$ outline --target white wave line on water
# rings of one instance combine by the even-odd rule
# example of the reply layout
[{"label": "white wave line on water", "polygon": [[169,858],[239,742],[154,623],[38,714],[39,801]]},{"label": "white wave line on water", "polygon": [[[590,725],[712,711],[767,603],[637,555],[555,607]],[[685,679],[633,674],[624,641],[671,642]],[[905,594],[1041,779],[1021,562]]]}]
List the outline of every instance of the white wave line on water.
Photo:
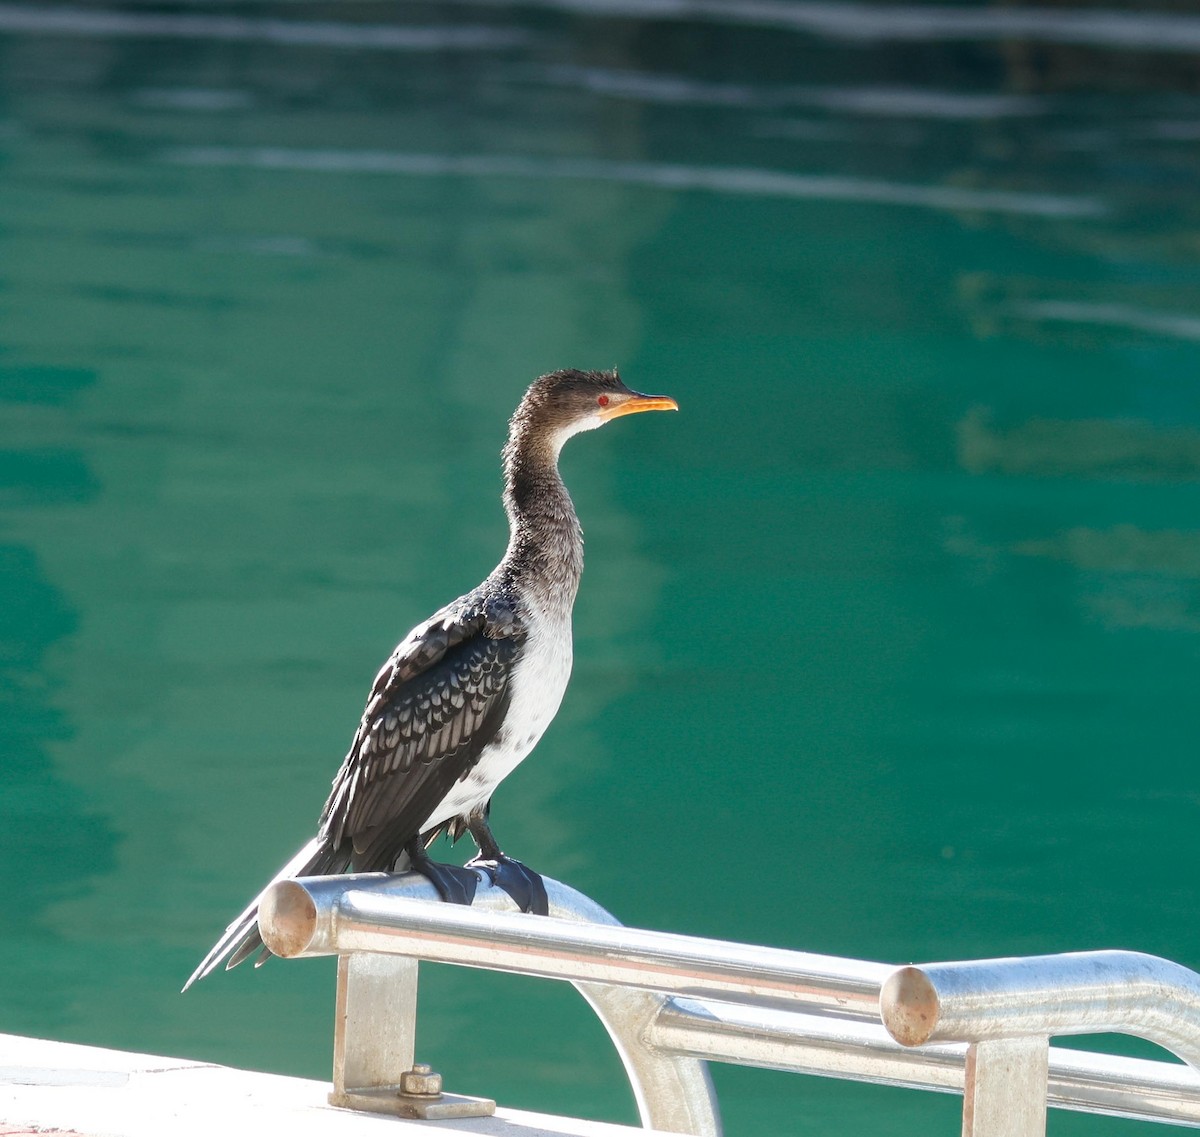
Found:
[{"label": "white wave line on water", "polygon": [[205,113],[243,110],[253,106],[254,100],[251,92],[230,88],[180,87],[174,88],[157,87],[140,89],[133,94],[133,102],[148,108]]},{"label": "white wave line on water", "polygon": [[1014,306],[1015,311],[1023,317],[1049,321],[1122,327],[1192,341],[1200,341],[1200,318],[1184,314],[1142,309],[1122,304],[1056,300],[1024,302]]},{"label": "white wave line on water", "polygon": [[801,174],[746,167],[719,167],[577,158],[545,158],[507,155],[456,155],[358,150],[275,148],[185,147],[165,152],[163,161],[193,166],[236,167],[308,172],[369,173],[415,176],[509,177],[536,179],[602,181],[672,190],[695,190],[750,196],[825,200],[924,207],[959,212],[985,212],[1061,218],[1095,218],[1107,215],[1107,207],[1099,198],[1014,191],[900,183],[836,175]]},{"label": "white wave line on water", "polygon": [[307,21],[192,13],[159,13],[8,4],[0,3],[0,33],[100,37],[188,39],[257,42],[288,46],[395,51],[488,50],[526,44],[531,37],[527,32],[483,26],[408,26],[321,21]]},{"label": "white wave line on water", "polygon": [[744,84],[706,81],[678,75],[570,65],[554,65],[533,73],[536,78],[549,83],[581,89],[597,95],[648,103],[685,106],[715,106],[746,109],[780,109],[791,106],[816,106],[826,110],[864,116],[920,118],[942,120],[988,120],[1012,116],[1041,114],[1045,103],[1032,97],[1002,93],[945,91],[925,88],[870,86],[855,87],[751,86]]},{"label": "white wave line on water", "polygon": [[719,106],[741,108],[755,108],[774,105],[778,100],[768,91],[743,84],[697,80],[685,76],[563,64],[550,66],[533,73],[536,79],[556,85],[577,88],[593,94],[649,103],[688,106]]},{"label": "white wave line on water", "polygon": [[[707,22],[774,28],[860,42],[1018,39],[1095,46],[1185,53],[1200,48],[1200,17],[1162,12],[1130,12],[1102,9],[1061,10],[1052,8],[1014,7],[973,8],[933,5],[899,5],[805,2],[801,0],[521,0],[524,5],[595,17]],[[452,0],[458,3],[509,7],[511,0]]]},{"label": "white wave line on water", "polygon": [[[1064,10],[1027,7],[972,8],[930,5],[885,5],[854,3],[806,3],[801,0],[522,0],[522,6],[557,10],[585,16],[679,21],[688,20],[787,30],[859,42],[1017,39],[1115,48],[1179,52],[1200,50],[1200,16],[1160,12],[1129,12],[1101,9]],[[435,26],[419,27],[189,13],[161,13],[0,3],[0,32],[87,36],[243,40],[289,45],[383,50],[492,49],[528,42],[528,32],[482,26]],[[511,0],[446,0],[475,7],[512,7]]]},{"label": "white wave line on water", "polygon": [[1019,95],[973,92],[959,92],[903,87],[880,87],[815,88],[797,91],[798,100],[833,111],[866,116],[910,118],[956,121],[977,121],[1041,114],[1045,108],[1041,100]]},{"label": "white wave line on water", "polygon": [[1200,120],[1188,121],[1163,121],[1152,124],[1146,131],[1147,136],[1154,139],[1171,142],[1191,142],[1200,141]]}]

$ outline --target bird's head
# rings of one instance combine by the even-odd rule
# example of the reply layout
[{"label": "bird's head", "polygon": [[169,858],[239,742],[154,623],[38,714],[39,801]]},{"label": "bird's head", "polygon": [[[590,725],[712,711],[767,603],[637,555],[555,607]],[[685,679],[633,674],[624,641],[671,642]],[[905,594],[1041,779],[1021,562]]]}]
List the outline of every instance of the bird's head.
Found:
[{"label": "bird's head", "polygon": [[556,453],[568,438],[577,433],[599,427],[615,418],[634,413],[656,410],[679,410],[676,401],[668,396],[647,395],[632,391],[622,381],[616,371],[595,371],[561,370],[540,377],[532,383],[513,417],[511,434],[535,434],[547,440]]}]

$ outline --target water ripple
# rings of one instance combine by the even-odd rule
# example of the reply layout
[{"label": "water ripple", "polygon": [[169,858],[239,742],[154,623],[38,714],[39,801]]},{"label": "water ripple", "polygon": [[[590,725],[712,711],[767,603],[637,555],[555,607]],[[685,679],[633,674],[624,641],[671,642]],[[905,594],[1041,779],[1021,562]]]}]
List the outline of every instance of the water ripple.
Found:
[{"label": "water ripple", "polygon": [[1186,340],[1200,341],[1200,317],[1187,314],[1144,309],[1117,303],[1101,303],[1060,300],[1027,301],[1014,306],[1014,310],[1021,316],[1038,320],[1119,327]]},{"label": "water ripple", "polygon": [[132,12],[101,9],[0,4],[0,33],[21,33],[100,37],[138,37],[255,42],[289,46],[388,51],[489,50],[526,44],[531,37],[522,31],[481,26],[410,26],[321,21],[304,21],[208,14]]},{"label": "water ripple", "polygon": [[713,106],[750,109],[775,109],[788,106],[814,106],[827,110],[859,115],[957,120],[982,120],[1042,113],[1044,102],[1027,96],[978,92],[960,92],[896,86],[826,87],[779,86],[757,87],[739,83],[704,81],[683,76],[603,68],[559,65],[546,68],[536,77],[553,84],[577,88],[598,95],[647,103],[688,106]]},{"label": "water ripple", "polygon": [[[1187,52],[1200,48],[1200,16],[1155,12],[1128,12],[1099,9],[1068,10],[1030,7],[960,7],[936,5],[886,5],[855,3],[806,3],[793,0],[525,0],[530,5],[596,17],[635,18],[671,21],[697,21],[773,28],[862,42],[987,40],[1021,40],[1152,51]],[[455,0],[460,3],[508,6],[508,0]]]},{"label": "water ripple", "polygon": [[416,176],[512,177],[538,179],[606,181],[674,190],[697,190],[736,195],[915,206],[960,212],[1004,213],[1067,219],[1099,218],[1109,213],[1105,203],[1096,197],[902,183],[838,175],[804,174],[745,167],[719,167],[607,160],[499,155],[443,155],[423,153],[267,147],[247,148],[202,146],[170,149],[161,156],[167,162],[192,166],[237,167],[311,172],[370,173]]}]

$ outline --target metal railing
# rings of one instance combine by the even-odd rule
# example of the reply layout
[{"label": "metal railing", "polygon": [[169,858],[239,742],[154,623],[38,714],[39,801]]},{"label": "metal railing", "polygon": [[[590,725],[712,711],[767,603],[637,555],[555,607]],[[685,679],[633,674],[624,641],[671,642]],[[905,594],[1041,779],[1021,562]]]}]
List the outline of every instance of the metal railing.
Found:
[{"label": "metal railing", "polygon": [[[626,928],[587,897],[547,877],[550,918],[520,915],[507,895],[482,879],[473,908],[443,904],[422,876],[366,874],[278,882],[266,896],[260,910],[260,929],[269,948],[281,957],[339,954],[333,1103],[371,1109],[387,1108],[415,1056],[417,960],[440,962],[572,981],[593,1007],[616,1044],[646,1128],[716,1137],[721,1127],[705,1061],[711,1060],[963,1094],[966,1137],[1026,1137],[1044,1133],[1046,1106],[1200,1127],[1200,976],[1165,960],[1130,952],[1104,952],[905,967]],[[1148,1039],[1174,1052],[1188,1064],[1118,1057],[1049,1046],[1051,1035],[1121,1031]]]}]

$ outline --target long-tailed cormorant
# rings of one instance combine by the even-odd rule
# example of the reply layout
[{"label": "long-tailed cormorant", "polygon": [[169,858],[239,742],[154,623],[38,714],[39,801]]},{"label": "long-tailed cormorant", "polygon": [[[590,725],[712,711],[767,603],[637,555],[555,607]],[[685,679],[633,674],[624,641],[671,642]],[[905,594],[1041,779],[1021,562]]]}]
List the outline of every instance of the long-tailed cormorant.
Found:
[{"label": "long-tailed cormorant", "polygon": [[[504,502],[511,534],[504,557],[483,583],[418,625],[400,642],[375,678],[359,727],[335,779],[315,837],[273,878],[414,868],[428,876],[445,899],[469,903],[479,876],[468,870],[431,861],[425,849],[441,833],[455,839],[468,831],[479,848],[479,856],[468,864],[487,870],[526,910],[546,912],[545,892],[540,877],[502,853],[488,825],[489,802],[497,786],[532,750],[558,710],[572,667],[571,615],[582,569],[582,534],[573,505],[557,469],[560,449],[570,436],[634,412],[678,409],[674,399],[631,392],[614,372],[560,371],[535,379],[514,413],[503,454]],[[183,990],[227,960],[234,967],[264,946],[257,930],[258,897],[229,927],[193,973]]]}]

